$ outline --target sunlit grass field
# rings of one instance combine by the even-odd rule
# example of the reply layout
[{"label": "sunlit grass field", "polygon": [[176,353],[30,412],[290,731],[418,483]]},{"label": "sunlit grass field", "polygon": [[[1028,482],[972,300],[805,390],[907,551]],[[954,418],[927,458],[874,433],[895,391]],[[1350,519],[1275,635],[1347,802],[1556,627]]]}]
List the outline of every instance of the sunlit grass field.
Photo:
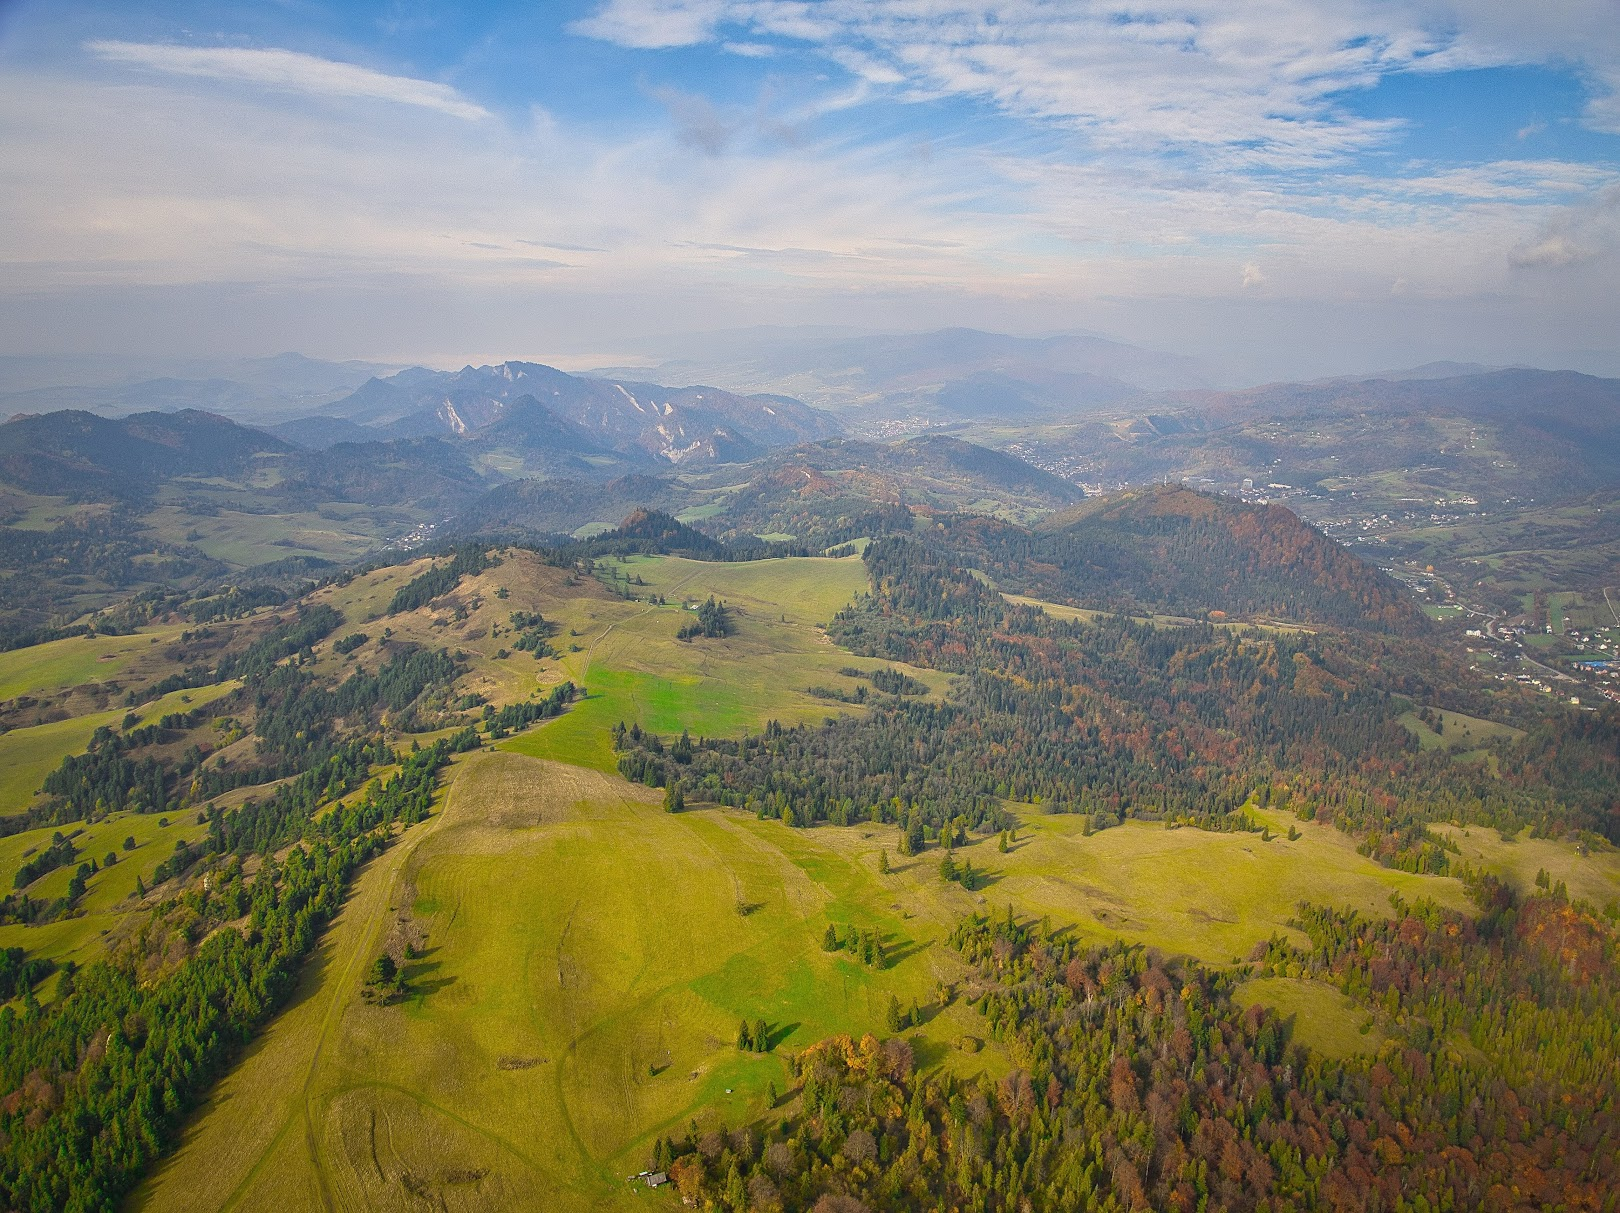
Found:
[{"label": "sunlit grass field", "polygon": [[[1284,926],[1304,896],[1380,911],[1392,890],[1462,904],[1456,881],[1393,874],[1361,858],[1323,827],[1292,842],[1131,825],[1084,837],[1075,818],[1030,816],[1009,854],[980,839],[957,853],[992,874],[990,887],[974,895],[939,879],[937,852],[902,860],[892,826],[795,829],[718,808],[664,814],[654,793],[595,772],[513,754],[480,752],[460,765],[445,812],[366,874],[356,901],[376,914],[369,929],[344,922],[330,937],[321,989],[281,1019],[205,1110],[182,1150],[146,1188],[142,1208],[271,1208],[289,1192],[325,1192],[337,1206],[410,1208],[412,1184],[451,1207],[629,1208],[639,1199],[622,1179],[644,1166],[654,1137],[718,1116],[732,1123],[768,1114],[766,1084],[789,1088],[784,1056],[834,1031],[883,1033],[888,995],[921,1007],[926,1023],[909,1033],[922,1064],[997,1072],[1008,1063],[996,1046],[968,1055],[954,1045],[983,1027],[961,1001],[940,1008],[936,990],[967,975],[944,939],[963,913],[1014,911],[1100,938],[1114,934],[1222,964]],[[408,919],[426,937],[423,957],[406,968],[415,993],[392,1007],[360,999],[361,974],[388,934]],[[820,947],[827,924],[879,931],[893,966],[876,971]],[[733,1044],[739,1019],[771,1024],[775,1054],[745,1055]],[[1291,986],[1253,990],[1291,1014],[1321,1008]],[[1341,1048],[1344,1027],[1324,1021],[1301,1038]],[[893,871],[880,875],[877,856],[887,848]]]},{"label": "sunlit grass field", "polygon": [[[95,730],[103,725],[116,727],[130,709],[120,707],[0,734],[0,815],[14,815],[27,809],[46,776],[67,756],[84,752]],[[228,685],[175,692],[142,706],[135,712],[140,722],[153,721],[168,713],[188,711],[217,699],[230,689]]]},{"label": "sunlit grass field", "polygon": [[[1459,881],[1393,872],[1357,854],[1352,838],[1321,824],[1261,811],[1274,836],[1211,833],[1138,821],[1086,835],[1081,820],[1011,803],[1021,826],[1009,852],[978,836],[956,853],[988,877],[977,893],[940,879],[938,850],[902,858],[895,826],[795,828],[707,805],[668,815],[658,793],[615,777],[609,729],[622,719],[665,734],[726,735],[865,709],[807,694],[809,686],[856,689],[841,667],[878,668],[831,643],[824,625],[867,584],[859,559],[710,564],[661,557],[612,562],[618,575],[594,579],[512,552],[500,563],[421,610],[384,617],[392,593],[428,565],[421,560],[320,590],[353,630],[448,648],[466,661],[457,689],[503,705],[571,678],[589,693],[562,716],[454,762],[437,813],[368,865],[285,1009],[192,1118],[180,1150],[149,1177],[129,1207],[156,1210],[635,1208],[672,1198],[628,1186],[658,1136],[774,1115],[766,1092],[790,1089],[787,1057],[833,1031],[883,1034],[891,994],[924,1021],[907,1032],[921,1065],[996,1076],[1012,1063],[994,1041],[971,1053],[957,1046],[985,1030],[959,993],[967,972],[946,938],[965,914],[1015,912],[1091,941],[1117,938],[1221,967],[1289,926],[1303,900],[1386,914],[1391,893],[1467,908]],[[92,878],[80,915],[43,928],[0,927],[0,944],[84,962],[100,956],[130,910],[134,881],[203,828],[190,812],[98,822],[75,841],[87,857],[117,851],[120,862]],[[1301,1042],[1333,1057],[1380,1046],[1356,1010],[1324,983],[1281,977],[1245,983],[1239,997],[1279,1008]],[[1527,882],[1542,865],[1582,897],[1620,886],[1620,861],[1551,842],[1504,842],[1476,831],[1458,839],[1467,857]],[[8,794],[22,796],[116,710],[0,737]],[[409,938],[422,949],[406,966],[409,996],[385,1005],[362,997],[366,972],[382,950]],[[827,926],[878,932],[892,963],[877,970],[821,946]],[[732,636],[681,642],[675,633],[709,593],[735,608]],[[555,626],[547,658],[514,649],[513,611],[541,611]],[[316,669],[335,678],[379,660],[373,643],[346,657],[318,644]],[[0,880],[52,834],[49,828],[0,840]],[[741,1018],[768,1023],[774,1052],[746,1055],[734,1043]],[[73,865],[38,880],[31,895],[58,896],[72,876]],[[63,676],[45,660],[13,677],[42,686]],[[1474,737],[1471,722],[1448,713],[1443,744]],[[950,693],[949,676],[907,668],[939,697]],[[179,694],[140,710],[144,718],[181,707]],[[615,595],[626,573],[637,601]],[[218,692],[188,691],[191,707]]]}]

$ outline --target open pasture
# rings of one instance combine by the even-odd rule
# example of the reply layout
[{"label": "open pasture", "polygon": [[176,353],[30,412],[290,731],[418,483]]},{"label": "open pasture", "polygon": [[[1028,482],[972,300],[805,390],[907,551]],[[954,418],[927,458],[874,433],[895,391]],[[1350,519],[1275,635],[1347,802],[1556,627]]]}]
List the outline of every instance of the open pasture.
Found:
[{"label": "open pasture", "polygon": [[196,512],[181,505],[161,505],[146,514],[143,520],[155,535],[170,543],[194,546],[212,558],[243,568],[298,556],[339,561],[354,559],[378,545],[391,529],[405,530],[409,523],[385,517],[398,511],[369,510],[336,502],[314,510],[276,513],[272,508],[255,509],[235,491],[222,491],[220,483],[203,481],[194,486],[203,492],[214,489],[219,508]]},{"label": "open pasture", "polygon": [[[645,1164],[654,1138],[715,1117],[733,1126],[768,1114],[767,1084],[789,1091],[784,1055],[835,1031],[882,1033],[889,994],[922,1009],[924,1025],[909,1032],[921,1064],[997,1073],[1008,1064],[996,1045],[969,1056],[952,1045],[984,1028],[960,998],[941,1008],[938,987],[969,976],[944,939],[964,913],[1015,911],[1099,938],[1113,935],[1224,964],[1284,925],[1304,897],[1381,911],[1391,891],[1462,904],[1457,882],[1390,872],[1367,861],[1330,829],[1308,824],[1297,842],[1134,824],[1083,837],[1078,818],[1029,816],[1009,854],[980,838],[956,853],[991,875],[989,887],[972,894],[938,877],[939,851],[901,858],[892,826],[796,829],[728,810],[664,814],[654,793],[596,772],[507,752],[479,752],[458,763],[445,810],[368,869],[295,1003],[224,1083],[136,1205],[156,1209],[327,1207],[626,1208],[648,1199],[623,1180]],[[405,965],[411,993],[390,1006],[362,999],[363,973],[381,949],[410,939],[421,953]],[[821,948],[827,924],[879,932],[892,961],[881,971]],[[764,1019],[775,1051],[759,1056],[736,1049],[737,1023]],[[1314,1011],[1315,1001],[1292,988],[1254,992],[1289,1013]],[[1306,1042],[1342,1048],[1343,1024]],[[886,848],[892,872],[878,872]]]},{"label": "open pasture", "polygon": [[1475,750],[1487,743],[1500,740],[1511,740],[1523,736],[1523,731],[1508,725],[1444,709],[1432,709],[1441,727],[1437,730],[1426,723],[1413,711],[1399,716],[1399,723],[1415,736],[1422,750],[1442,749],[1454,752],[1466,752]]},{"label": "open pasture", "polygon": [[36,696],[118,677],[135,665],[150,665],[156,660],[153,649],[176,638],[183,628],[177,624],[144,629],[130,635],[112,636],[70,637],[0,654],[0,701],[24,695]]},{"label": "open pasture", "polygon": [[[608,595],[596,583],[575,588],[573,597],[558,597],[556,588],[527,596],[514,589],[501,608],[538,609],[559,624],[559,658],[542,664],[557,671],[542,681],[555,682],[566,676],[590,692],[570,713],[502,745],[511,751],[607,770],[615,764],[608,730],[619,721],[669,734],[686,728],[694,735],[736,735],[775,719],[791,725],[862,709],[807,693],[819,685],[852,693],[860,683],[839,673],[842,667],[874,669],[890,663],[852,656],[828,641],[822,626],[866,584],[865,568],[858,559],[801,558],[720,564],[665,558],[624,561],[623,572],[646,582],[632,587],[641,602]],[[702,601],[712,594],[733,608],[731,636],[680,641],[676,633],[694,616],[682,604]],[[949,675],[905,667],[939,694],[949,686]],[[531,656],[519,653],[492,664],[536,666]],[[479,579],[502,582],[505,565]],[[665,606],[644,600],[655,595],[666,598]]]},{"label": "open pasture", "polygon": [[[221,1086],[174,1158],[156,1173],[139,1205],[163,1210],[316,1206],[411,1208],[422,1195],[444,1207],[611,1208],[641,1201],[622,1177],[641,1168],[656,1133],[675,1133],[710,1107],[734,1122],[765,1113],[767,1085],[790,1086],[781,1057],[743,1053],[734,1046],[739,1019],[765,1019],[778,1052],[841,1030],[880,1029],[888,992],[929,1005],[937,977],[960,968],[889,907],[875,877],[831,852],[799,862],[764,838],[761,823],[711,812],[665,815],[649,793],[600,774],[500,752],[466,759],[441,815],[372,866],[324,946],[316,980]],[[423,941],[422,957],[405,965],[414,992],[391,1006],[360,999],[362,973],[387,940],[404,931]],[[880,930],[898,963],[878,972],[820,947],[829,920]],[[924,1057],[938,1059],[974,1016],[958,1005],[932,1017],[919,1041]]]},{"label": "open pasture", "polygon": [[1492,872],[1511,884],[1522,895],[1534,894],[1536,874],[1545,870],[1550,882],[1564,881],[1572,898],[1587,900],[1600,909],[1620,901],[1620,850],[1599,840],[1587,843],[1531,837],[1527,830],[1511,840],[1504,840],[1497,831],[1481,827],[1466,829],[1443,823],[1431,828],[1456,843],[1463,859]]},{"label": "open pasture", "polygon": [[967,913],[1000,910],[1010,903],[1018,913],[1050,919],[1099,942],[1116,937],[1218,966],[1244,959],[1255,945],[1276,933],[1298,936],[1288,925],[1302,900],[1353,907],[1369,914],[1388,914],[1390,893],[1409,898],[1426,896],[1459,909],[1469,903],[1460,884],[1454,880],[1405,874],[1380,866],[1355,852],[1353,841],[1324,824],[1300,823],[1300,839],[1288,841],[1280,813],[1269,843],[1254,834],[1222,834],[1134,821],[1086,836],[1079,816],[1041,814],[1012,804],[1024,821],[1008,854],[998,853],[994,836],[957,849],[955,857],[991,874],[989,884],[974,895],[940,878],[938,848],[908,859],[898,854],[898,830],[876,825],[788,832],[794,839],[859,861],[875,872],[878,852],[887,848],[892,871],[882,886],[897,897],[907,913],[929,917],[945,931]]},{"label": "open pasture", "polygon": [[1376,1053],[1387,1037],[1372,1022],[1367,1012],[1327,982],[1305,978],[1273,977],[1250,980],[1242,984],[1235,993],[1235,1000],[1246,1007],[1257,1004],[1268,1006],[1281,1015],[1290,1028],[1292,1039],[1329,1058],[1340,1059],[1359,1053]]}]

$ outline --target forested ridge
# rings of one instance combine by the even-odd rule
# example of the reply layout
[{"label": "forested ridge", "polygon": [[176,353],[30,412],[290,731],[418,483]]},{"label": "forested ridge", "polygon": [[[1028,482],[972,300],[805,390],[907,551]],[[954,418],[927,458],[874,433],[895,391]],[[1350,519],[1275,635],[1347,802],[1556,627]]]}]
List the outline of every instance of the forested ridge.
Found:
[{"label": "forested ridge", "polygon": [[620,769],[627,777],[777,817],[790,813],[794,823],[919,820],[934,828],[957,816],[985,829],[1005,828],[1000,802],[1008,799],[1094,815],[1102,826],[1129,816],[1219,827],[1251,797],[1331,820],[1362,840],[1367,853],[1407,870],[1444,871],[1449,862],[1443,842],[1424,828],[1432,820],[1456,820],[1557,833],[1585,829],[1620,838],[1620,734],[1607,716],[1563,714],[1543,720],[1524,738],[1503,748],[1494,770],[1423,753],[1396,718],[1412,703],[1443,699],[1478,709],[1490,692],[1461,665],[1424,642],[1358,632],[1312,632],[1225,628],[1206,623],[1159,627],[1118,615],[1093,622],[1060,621],[1034,608],[1009,603],[936,549],[906,538],[875,541],[865,553],[875,591],[838,616],[829,632],[857,653],[960,673],[957,689],[945,703],[874,700],[869,713],[732,740],[701,739],[680,757],[648,734],[619,734]]},{"label": "forested ridge", "polygon": [[[250,804],[217,818],[210,843],[196,857],[214,862],[213,878],[153,907],[147,926],[123,953],[70,974],[53,1005],[44,1009],[28,993],[23,1010],[0,1009],[0,1085],[11,1093],[0,1105],[0,1191],[9,1208],[38,1213],[113,1210],[144,1168],[172,1143],[183,1116],[290,992],[300,965],[339,906],[355,868],[391,841],[395,828],[421,820],[428,812],[439,772],[453,753],[478,745],[477,734],[471,730],[400,758],[399,772],[371,788],[356,804],[313,817],[323,789],[352,783],[335,759],[262,805]],[[147,962],[171,932],[202,943],[175,971],[143,983]],[[301,839],[279,864],[265,853],[293,839]],[[265,854],[254,876],[245,875],[243,860]]]},{"label": "forested ridge", "polygon": [[958,565],[983,569],[1009,590],[1082,606],[1191,615],[1258,616],[1400,635],[1421,635],[1430,631],[1426,620],[1399,584],[1280,505],[1251,505],[1178,487],[1157,486],[1053,516],[1031,529],[972,514],[944,515],[916,533],[920,540],[951,554]]}]

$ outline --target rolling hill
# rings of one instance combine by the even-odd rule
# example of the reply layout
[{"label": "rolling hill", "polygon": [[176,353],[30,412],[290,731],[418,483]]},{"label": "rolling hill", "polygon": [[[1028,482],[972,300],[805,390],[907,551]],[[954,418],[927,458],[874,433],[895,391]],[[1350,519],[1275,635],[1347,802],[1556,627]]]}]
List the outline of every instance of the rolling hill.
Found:
[{"label": "rolling hill", "polygon": [[158,481],[179,476],[244,476],[255,456],[286,453],[294,448],[267,433],[244,427],[216,414],[189,409],[171,413],[148,412],[112,421],[83,411],[17,416],[0,426],[0,480],[31,492],[91,497],[101,499],[149,495]]},{"label": "rolling hill", "polygon": [[1069,417],[1097,410],[1146,393],[1202,387],[1208,378],[1196,361],[1095,336],[1072,334],[1030,339],[963,327],[917,333],[863,334],[787,329],[754,329],[731,334],[694,335],[668,347],[669,360],[655,368],[659,377],[717,382],[734,390],[784,392],[833,411],[858,432],[874,432],[881,423],[907,419]]},{"label": "rolling hill", "polygon": [[1080,507],[1051,514],[1031,531],[971,516],[948,519],[935,541],[952,546],[964,562],[985,568],[1006,588],[1082,606],[1165,612],[1202,618],[1214,613],[1235,618],[1267,618],[1405,634],[1424,632],[1427,623],[1400,585],[1281,506],[1253,506],[1171,485],[1090,500]]}]

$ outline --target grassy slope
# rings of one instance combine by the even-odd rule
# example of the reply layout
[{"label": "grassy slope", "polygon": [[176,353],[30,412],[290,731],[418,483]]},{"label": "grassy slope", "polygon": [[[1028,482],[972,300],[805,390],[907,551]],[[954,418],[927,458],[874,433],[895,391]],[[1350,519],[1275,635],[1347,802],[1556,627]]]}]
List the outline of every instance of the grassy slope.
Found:
[{"label": "grassy slope", "polygon": [[[764,1084],[790,1085],[780,1057],[747,1057],[732,1046],[738,1018],[766,1018],[786,1052],[834,1031],[882,1031],[882,1010],[891,991],[934,1015],[913,1038],[923,1062],[996,1071],[1006,1063],[994,1049],[970,1058],[950,1048],[977,1020],[961,1003],[934,1014],[935,984],[965,975],[943,938],[962,913],[1013,904],[1018,911],[1076,923],[1088,934],[1122,933],[1222,961],[1280,927],[1305,890],[1376,909],[1391,887],[1459,899],[1454,882],[1390,874],[1360,859],[1324,828],[1290,844],[1130,826],[1082,839],[1071,818],[1032,818],[1027,839],[1005,856],[982,840],[958,852],[1000,878],[978,896],[939,881],[934,853],[877,874],[878,850],[895,842],[892,828],[795,830],[719,809],[665,815],[652,794],[595,772],[506,753],[479,753],[463,764],[445,814],[385,865],[393,874],[386,896],[369,873],[358,899],[376,916],[370,933],[344,927],[335,933],[319,1010],[295,1007],[224,1086],[179,1153],[149,1186],[147,1208],[264,1208],[323,1182],[337,1205],[383,1209],[411,1207],[405,1179],[452,1207],[612,1208],[636,1201],[621,1179],[641,1166],[653,1137],[715,1112],[731,1123],[764,1113]],[[400,1006],[373,1007],[358,998],[362,971],[394,920],[407,913],[427,928],[428,951],[409,971],[418,992]],[[819,947],[827,922],[877,928],[897,962],[876,973]]]},{"label": "grassy slope", "polygon": [[1243,1005],[1263,1004],[1277,1010],[1291,1026],[1293,1038],[1330,1058],[1346,1058],[1356,1053],[1376,1052],[1385,1040],[1383,1033],[1374,1025],[1365,1011],[1330,984],[1310,979],[1276,977],[1248,981],[1238,988],[1235,999]]},{"label": "grassy slope", "polygon": [[0,654],[0,700],[51,691],[116,677],[124,672],[150,650],[153,645],[172,640],[183,630],[179,624],[148,628],[127,636],[73,637]]},{"label": "grassy slope", "polygon": [[[192,840],[206,833],[206,827],[195,824],[195,813],[168,814],[169,827],[159,827],[160,815],[119,813],[91,826],[46,827],[0,838],[0,891],[11,891],[11,880],[29,852],[45,848],[59,828],[65,835],[82,830],[72,841],[81,853],[71,865],[56,869],[27,886],[28,895],[49,900],[64,895],[77,865],[116,851],[120,862],[91,877],[77,916],[34,927],[15,925],[0,926],[0,947],[23,946],[32,954],[87,963],[103,956],[99,942],[135,904],[127,899],[133,894],[137,875],[150,883],[154,868],[173,851],[176,839]],[[126,710],[120,709],[10,733],[0,737],[0,811],[15,813],[27,806],[43,778],[68,754],[82,752],[96,726],[121,722]],[[142,723],[212,701],[237,684],[172,693],[141,708],[137,714]],[[137,839],[137,850],[125,853],[121,843],[130,835]]]},{"label": "grassy slope", "polygon": [[1399,723],[1417,738],[1421,750],[1445,749],[1456,751],[1471,751],[1490,741],[1516,738],[1523,735],[1523,731],[1510,726],[1440,708],[1438,712],[1443,721],[1443,732],[1437,733],[1418,718],[1415,712],[1406,713],[1399,717]]},{"label": "grassy slope", "polygon": [[[194,814],[167,814],[168,827],[158,825],[163,816],[120,813],[87,828],[72,840],[81,853],[73,862],[38,879],[27,890],[32,897],[50,899],[64,895],[79,863],[94,859],[101,863],[108,852],[116,852],[119,862],[91,877],[79,906],[83,913],[39,926],[0,925],[0,947],[24,946],[30,954],[87,964],[105,956],[103,940],[136,905],[132,900],[137,875],[150,886],[154,869],[173,852],[177,840],[194,841],[207,833],[206,825],[197,825]],[[26,849],[47,846],[55,828],[44,828],[0,840],[0,873],[4,873],[6,891]],[[134,851],[124,851],[122,843],[131,836],[138,842]],[[65,835],[80,827],[62,829]]]},{"label": "grassy slope", "polygon": [[1573,898],[1588,900],[1600,909],[1620,900],[1620,849],[1600,843],[1583,856],[1576,847],[1566,842],[1530,837],[1527,831],[1511,841],[1504,841],[1496,831],[1478,828],[1466,830],[1448,825],[1434,827],[1456,842],[1464,859],[1498,873],[1524,895],[1533,893],[1536,874],[1544,868],[1553,882],[1564,881]]},{"label": "grassy slope", "polygon": [[[865,569],[857,557],[720,564],[674,559],[628,561],[624,569],[647,582],[636,594],[665,596],[666,606],[602,596],[567,599],[555,614],[565,633],[552,641],[561,649],[576,643],[581,651],[563,654],[559,672],[587,688],[591,696],[566,716],[503,745],[512,751],[612,771],[614,762],[608,731],[618,720],[671,734],[687,728],[695,735],[735,735],[775,718],[787,723],[817,720],[850,707],[803,693],[814,684],[854,689],[857,683],[836,673],[844,665],[875,669],[885,663],[854,657],[828,642],[821,628],[866,585]],[[682,603],[701,601],[712,594],[734,608],[734,634],[722,640],[678,641],[675,634],[692,616]],[[949,680],[936,672],[913,670],[914,674],[942,692]]]},{"label": "grassy slope", "polygon": [[[45,777],[68,755],[83,753],[94,731],[103,725],[116,727],[130,709],[121,707],[27,728],[22,728],[0,735],[0,815],[14,815],[28,808]],[[167,713],[186,711],[217,699],[236,684],[171,693],[140,708],[136,714],[142,722],[154,721]]]},{"label": "grassy slope", "polygon": [[[969,1057],[949,1045],[982,1027],[965,1006],[934,1007],[935,986],[963,975],[943,938],[963,913],[1013,907],[1098,938],[1116,935],[1223,964],[1280,930],[1304,897],[1381,912],[1391,891],[1464,905],[1457,882],[1389,872],[1356,855],[1350,839],[1310,822],[1296,842],[1132,824],[1082,838],[1076,819],[1030,815],[1011,854],[981,840],[958,852],[993,877],[978,895],[939,880],[937,853],[901,860],[892,827],[798,830],[720,809],[665,815],[653,793],[589,768],[612,765],[604,731],[616,719],[715,734],[849,709],[798,690],[817,682],[853,687],[837,668],[871,664],[830,646],[818,627],[865,582],[859,562],[803,561],[721,566],[674,560],[633,561],[630,571],[676,604],[630,603],[517,554],[432,609],[377,619],[393,589],[420,568],[391,569],[324,592],[357,628],[460,649],[471,665],[463,684],[502,702],[571,676],[594,695],[563,718],[456,763],[445,809],[368,867],[288,1008],[193,1119],[181,1150],[153,1175],[131,1206],[156,1209],[393,1207],[597,1209],[645,1202],[622,1178],[644,1164],[652,1137],[716,1112],[732,1124],[764,1112],[764,1084],[788,1085],[781,1055],[834,1030],[880,1032],[890,991],[931,1016],[913,1035],[921,1062],[996,1073],[1008,1063],[995,1047]],[[1247,993],[1298,1016],[1304,1039],[1326,1050],[1369,1045],[1325,991],[1286,981],[1252,984]],[[426,932],[427,953],[407,969],[415,993],[392,1007],[362,1001],[364,971],[405,920]],[[714,593],[741,609],[735,637],[681,644],[679,600]],[[820,948],[827,922],[879,929],[897,963],[876,973]],[[498,652],[513,639],[504,624],[513,609],[539,609],[560,624],[558,660]],[[778,1055],[746,1057],[731,1042],[742,1015],[773,1024]],[[94,915],[62,925],[80,933],[56,946],[88,958],[102,930]],[[137,864],[122,864],[92,881],[91,909],[133,877]],[[94,847],[139,829],[156,830],[152,818],[93,827]],[[146,872],[172,844],[161,832],[136,852]],[[321,663],[334,672],[369,658],[340,659],[322,645]],[[894,872],[878,875],[878,854],[887,847]],[[940,693],[948,680],[919,672]]]}]

